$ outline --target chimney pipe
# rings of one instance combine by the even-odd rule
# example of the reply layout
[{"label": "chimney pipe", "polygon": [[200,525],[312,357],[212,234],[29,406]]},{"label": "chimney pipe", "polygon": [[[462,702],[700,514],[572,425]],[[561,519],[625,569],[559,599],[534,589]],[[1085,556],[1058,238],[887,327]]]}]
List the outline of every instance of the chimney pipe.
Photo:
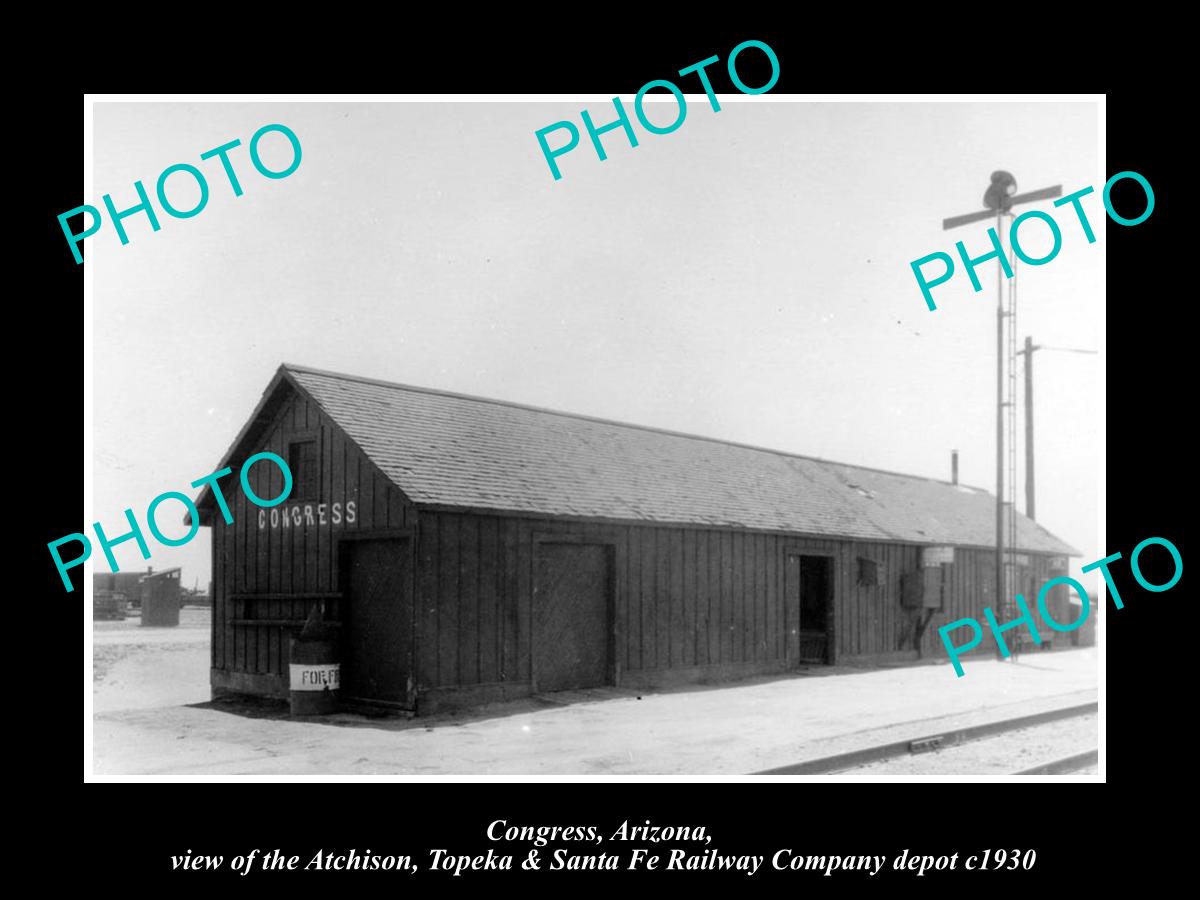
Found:
[{"label": "chimney pipe", "polygon": [[952,452],[951,460],[952,474],[952,484],[957,485],[959,481],[958,472],[958,452],[955,448]]}]

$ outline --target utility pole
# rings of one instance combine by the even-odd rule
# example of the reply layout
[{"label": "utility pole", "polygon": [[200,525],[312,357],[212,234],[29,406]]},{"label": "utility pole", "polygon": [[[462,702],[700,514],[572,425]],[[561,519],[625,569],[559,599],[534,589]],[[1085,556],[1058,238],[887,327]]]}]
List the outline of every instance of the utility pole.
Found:
[{"label": "utility pole", "polygon": [[[997,450],[996,473],[996,589],[995,602],[1002,609],[1008,608],[1004,563],[1004,410],[1006,404],[1004,398],[1005,355],[1004,351],[1005,317],[1003,289],[1004,267],[1002,259],[997,272],[997,381],[996,438]],[[943,221],[944,230],[995,217],[997,242],[1001,241],[1002,218],[1006,214],[1010,215],[1013,205],[1062,196],[1061,185],[1016,195],[1017,184],[1014,176],[1009,172],[998,170],[991,174],[991,183],[983,197],[984,210],[949,218]]]},{"label": "utility pole", "polygon": [[1035,465],[1034,442],[1033,390],[1033,352],[1042,349],[1058,352],[1067,352],[1091,355],[1097,355],[1097,351],[1078,348],[1049,347],[1033,344],[1031,336],[1025,336],[1024,349],[1017,353],[1025,357],[1025,451],[1026,473],[1026,516],[1032,520],[1036,518],[1035,513]]},{"label": "utility pole", "polygon": [[1033,351],[1037,348],[1033,345],[1031,336],[1026,335],[1024,345],[1024,350],[1019,352],[1025,356],[1025,449],[1026,463],[1025,480],[1026,506],[1025,515],[1032,520],[1036,520],[1035,497],[1033,393]]}]

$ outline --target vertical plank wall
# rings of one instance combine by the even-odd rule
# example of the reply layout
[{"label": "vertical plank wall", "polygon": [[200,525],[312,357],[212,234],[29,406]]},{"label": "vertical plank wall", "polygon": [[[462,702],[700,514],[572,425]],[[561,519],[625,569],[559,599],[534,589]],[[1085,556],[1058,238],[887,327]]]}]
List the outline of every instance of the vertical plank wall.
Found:
[{"label": "vertical plank wall", "polygon": [[[411,505],[351,443],[321,410],[296,393],[281,406],[265,437],[247,455],[267,450],[287,459],[287,442],[310,434],[317,442],[320,483],[317,498],[286,501],[277,508],[282,511],[297,505],[326,503],[326,523],[322,525],[314,512],[314,524],[275,528],[258,526],[259,507],[250,502],[239,486],[241,459],[233,463],[233,474],[220,481],[234,521],[227,526],[218,510],[213,517],[214,575],[212,667],[230,672],[283,677],[287,670],[287,640],[295,631],[279,624],[249,624],[246,619],[304,620],[315,595],[337,592],[337,535],[346,532],[412,527],[415,519]],[[258,497],[270,499],[282,492],[282,472],[269,462],[258,462],[250,469],[249,484]],[[332,503],[341,503],[343,522],[333,525]],[[355,503],[355,522],[349,522],[348,503]],[[249,595],[250,599],[231,600],[232,595]]]},{"label": "vertical plank wall", "polygon": [[[417,682],[424,689],[530,682],[533,672],[530,655],[537,537],[559,535],[613,547],[615,650],[618,671],[622,677],[715,667],[735,674],[740,670],[782,668],[796,655],[797,598],[786,596],[784,569],[787,553],[833,557],[835,661],[916,654],[915,630],[920,614],[901,604],[901,576],[919,568],[921,547],[913,545],[810,539],[785,535],[703,529],[585,523],[448,512],[421,512],[418,531],[417,620]],[[946,657],[937,627],[967,615],[979,619],[993,592],[989,551],[959,550],[949,571],[950,585],[946,608],[933,616],[921,639],[922,656]],[[878,584],[870,586],[858,584],[858,557],[878,563]]]},{"label": "vertical plank wall", "polygon": [[[1002,625],[1006,621],[999,604],[995,602],[995,551],[986,549],[956,548],[955,561],[949,568],[950,588],[945,610],[935,614],[922,639],[922,655],[945,659],[948,653],[938,632],[939,627],[964,618],[974,618],[984,629],[983,641],[970,653],[985,655],[995,655],[997,645],[989,634],[984,614],[984,608],[991,608]],[[1066,574],[1064,569],[1052,566],[1053,557],[1045,555],[1029,555],[1030,564],[1020,568],[1014,592],[1022,594],[1033,617],[1035,625],[1043,641],[1056,641],[1060,646],[1069,642],[1069,638],[1047,626],[1037,607],[1037,594],[1044,583],[1053,577]],[[1052,617],[1062,624],[1069,624],[1073,616],[1065,586],[1055,586],[1047,597],[1047,607]],[[957,644],[969,639],[970,630],[964,627],[961,631],[949,632],[949,638]],[[1015,636],[1015,631],[1005,632],[1006,636]]]},{"label": "vertical plank wall", "polygon": [[[418,537],[415,588],[417,687],[442,688],[529,683],[532,676],[531,645],[537,536],[563,534],[613,547],[614,654],[619,678],[681,672],[690,677],[783,669],[795,658],[798,602],[784,576],[789,553],[831,556],[835,610],[831,626],[835,662],[913,653],[917,612],[901,606],[901,578],[920,566],[920,547],[906,544],[806,538],[782,534],[684,527],[590,523],[453,512],[418,512],[317,406],[294,392],[280,407],[264,437],[250,452],[270,451],[286,457],[288,441],[312,434],[318,442],[319,498],[303,503],[356,504],[356,521],[259,529],[259,508],[248,501],[238,483],[241,459],[221,484],[235,521],[227,526],[218,511],[213,518],[213,669],[283,680],[287,665],[287,642],[293,631],[279,621],[304,619],[315,596],[337,592],[337,537],[340,532],[414,528]],[[984,606],[995,606],[992,552],[958,548],[952,567],[946,608],[934,615],[919,641],[922,656],[946,657],[937,628],[962,617],[981,619]],[[259,462],[250,472],[251,489],[265,499],[279,494],[283,477],[275,466]],[[1026,575],[1031,609],[1036,605],[1036,589],[1051,575],[1049,557],[1034,555]],[[878,584],[858,584],[858,557],[878,564]],[[1060,622],[1071,621],[1065,588],[1052,596],[1051,607]],[[994,652],[989,637],[976,652]],[[1039,624],[1043,636],[1062,637]]]}]

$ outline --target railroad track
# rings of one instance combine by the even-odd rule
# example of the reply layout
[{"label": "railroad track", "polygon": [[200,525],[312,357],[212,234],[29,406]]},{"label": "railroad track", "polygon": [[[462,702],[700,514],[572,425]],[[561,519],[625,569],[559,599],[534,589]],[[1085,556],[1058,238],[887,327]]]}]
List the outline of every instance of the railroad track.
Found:
[{"label": "railroad track", "polygon": [[[950,748],[1012,732],[1097,713],[1098,703],[1094,701],[925,735],[919,737],[882,743],[824,757],[809,759],[792,764],[752,773],[756,775],[814,775],[841,772],[884,761]],[[1014,775],[1050,775],[1067,773],[1096,764],[1099,751],[1093,749],[1082,753],[1078,753],[1030,768],[1008,773]]]},{"label": "railroad track", "polygon": [[1098,764],[1098,749],[1092,749],[1084,752],[1071,755],[1046,763],[1013,773],[1015,775],[1052,775],[1069,773]]}]

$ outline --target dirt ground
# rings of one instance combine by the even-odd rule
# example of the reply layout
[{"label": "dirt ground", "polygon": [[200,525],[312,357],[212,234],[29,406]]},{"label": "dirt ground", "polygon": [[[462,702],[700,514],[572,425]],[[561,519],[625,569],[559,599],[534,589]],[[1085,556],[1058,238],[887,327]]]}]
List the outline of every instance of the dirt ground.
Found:
[{"label": "dirt ground", "polygon": [[[1098,736],[1098,720],[1096,715],[1081,716],[1000,734],[990,738],[970,742],[927,753],[914,754],[855,768],[850,772],[874,775],[936,775],[961,774],[967,770],[975,774],[1003,776],[1050,761],[1096,748]],[[1095,774],[1095,766],[1091,766],[1089,774]]]},{"label": "dirt ground", "polygon": [[[185,608],[178,628],[140,628],[136,619],[94,623],[93,759],[95,776],[354,775],[742,775],[863,746],[1096,699],[1097,651],[1086,649],[1027,655],[1014,665],[985,658],[965,663],[966,677],[956,679],[948,665],[862,669],[818,667],[793,676],[644,694],[610,688],[559,694],[420,719],[372,719],[347,713],[320,720],[290,720],[284,706],[209,704],[209,611]],[[950,766],[954,775],[997,774],[980,760],[961,759]]]},{"label": "dirt ground", "polygon": [[128,618],[124,621],[98,621],[93,623],[93,700],[95,713],[123,709],[167,707],[206,701],[210,697],[208,682],[210,626],[210,610],[201,608],[184,607],[181,611],[179,627],[142,627],[137,617]]}]

